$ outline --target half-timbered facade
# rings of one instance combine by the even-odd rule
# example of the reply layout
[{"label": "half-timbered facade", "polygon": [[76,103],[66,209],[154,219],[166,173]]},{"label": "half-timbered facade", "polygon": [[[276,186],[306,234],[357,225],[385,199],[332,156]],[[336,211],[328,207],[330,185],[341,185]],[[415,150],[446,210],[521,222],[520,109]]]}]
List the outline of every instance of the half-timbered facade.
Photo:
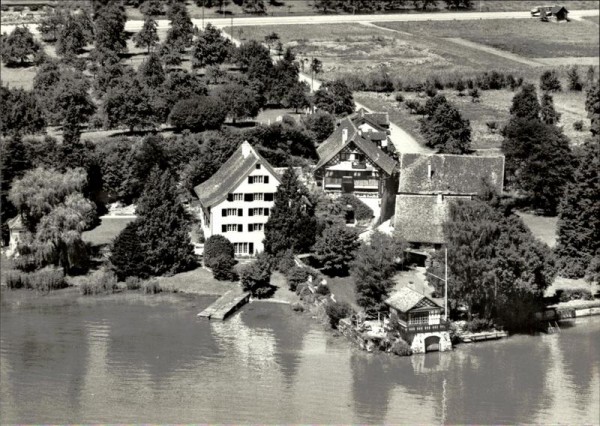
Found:
[{"label": "half-timbered facade", "polygon": [[377,124],[376,120],[363,111],[359,111],[355,115],[344,118],[337,123],[337,127],[332,135],[318,147],[319,162],[316,167],[315,176],[318,185],[330,193],[350,193],[357,196],[381,198],[385,187],[385,181],[396,171],[398,163],[389,155],[393,145],[389,144],[388,134],[386,128]]}]

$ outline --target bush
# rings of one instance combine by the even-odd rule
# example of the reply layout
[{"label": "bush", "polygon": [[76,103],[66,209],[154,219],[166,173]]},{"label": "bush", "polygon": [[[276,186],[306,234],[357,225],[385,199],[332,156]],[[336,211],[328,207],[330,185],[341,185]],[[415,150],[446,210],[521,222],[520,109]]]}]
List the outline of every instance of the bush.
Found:
[{"label": "bush", "polygon": [[271,273],[271,259],[262,253],[257,256],[257,259],[252,262],[241,267],[239,272],[241,284],[244,291],[249,291],[255,297],[261,298],[269,296],[274,290],[270,283]]},{"label": "bush", "polygon": [[402,339],[398,339],[392,344],[391,348],[391,352],[399,356],[408,356],[412,355],[412,350],[408,343],[406,342]]},{"label": "bush", "polygon": [[291,305],[292,310],[296,312],[302,312],[304,311],[304,307],[301,302],[296,302]]},{"label": "bush", "polygon": [[583,121],[579,120],[573,123],[574,130],[575,129],[577,131],[583,131],[584,124]]},{"label": "bush", "polygon": [[39,5],[29,5],[28,7],[29,11],[34,12],[34,11],[38,11],[40,7]]},{"label": "bush", "polygon": [[195,131],[212,130],[216,130],[220,128],[227,116],[227,107],[218,97],[206,96],[202,97],[196,97],[179,101],[174,106],[169,116],[169,122],[178,129],[190,129]]},{"label": "bush", "polygon": [[117,289],[117,275],[112,271],[104,269],[96,270],[89,276],[84,278],[84,279],[80,286],[80,291],[82,295],[88,295],[109,294],[114,293]]},{"label": "bush", "polygon": [[293,253],[291,250],[287,250],[281,257],[277,265],[277,270],[282,273],[285,274],[290,270],[296,266],[297,266],[294,257]]},{"label": "bush", "polygon": [[372,209],[366,204],[361,200],[355,196],[350,194],[343,194],[339,199],[342,204],[351,205],[354,211],[355,217],[357,221],[364,220],[370,220],[374,217],[374,213]]},{"label": "bush", "polygon": [[5,5],[0,5],[0,10],[4,12],[8,12],[9,10],[9,6]]},{"label": "bush", "polygon": [[474,88],[469,91],[469,96],[471,96],[472,103],[473,102],[478,102],[480,98],[480,93],[478,89],[476,88]]},{"label": "bush", "polygon": [[16,289],[23,288],[25,284],[22,278],[23,272],[16,270],[10,270],[6,272],[5,277],[5,281],[7,288],[12,289]]},{"label": "bush", "polygon": [[212,268],[212,264],[214,260],[223,255],[234,259],[234,246],[228,239],[221,235],[213,235],[205,241],[204,252],[204,262],[207,267]]},{"label": "bush", "polygon": [[211,267],[213,274],[214,278],[220,281],[233,281],[237,280],[237,275],[234,269],[236,262],[234,258],[227,255],[221,254],[211,261]]},{"label": "bush", "polygon": [[327,296],[331,294],[331,292],[328,285],[324,284],[319,284],[316,289],[316,293],[323,296]]},{"label": "bush", "polygon": [[18,6],[13,6],[13,12],[20,12],[24,11],[24,6],[16,5]]},{"label": "bush", "polygon": [[540,78],[540,89],[543,91],[552,92],[556,92],[561,91],[561,84],[558,78],[557,72],[554,70],[548,70],[543,72]]},{"label": "bush", "polygon": [[64,269],[51,266],[48,266],[37,271],[29,273],[16,270],[8,271],[6,275],[6,284],[8,288],[13,289],[21,288],[30,289],[47,292],[51,290],[59,289],[67,287],[67,284],[64,278]]},{"label": "bush", "polygon": [[593,300],[593,297],[589,290],[581,288],[577,289],[563,289],[557,290],[560,302],[567,302],[573,300]]},{"label": "bush", "polygon": [[142,280],[138,277],[128,277],[125,282],[128,290],[138,290],[141,288],[141,284]]},{"label": "bush", "polygon": [[309,281],[309,277],[312,277],[312,282],[316,283],[321,280],[321,274],[316,270],[312,268],[308,267],[304,267],[294,266],[287,271],[286,276],[288,283],[290,291],[296,292],[299,285],[305,283]]},{"label": "bush", "polygon": [[395,96],[395,100],[399,103],[405,102],[404,101],[404,95],[401,93],[397,93]]},{"label": "bush", "polygon": [[466,330],[473,333],[492,329],[494,328],[494,324],[492,320],[486,319],[475,318],[468,322],[466,326]]},{"label": "bush", "polygon": [[163,291],[157,279],[151,279],[143,282],[141,287],[144,294],[152,294],[150,295],[157,294]]},{"label": "bush", "polygon": [[329,319],[329,322],[332,328],[337,329],[340,320],[349,317],[353,314],[353,310],[349,304],[345,302],[339,302],[335,303],[327,303],[325,307],[325,311]]},{"label": "bush", "polygon": [[416,100],[406,100],[405,105],[411,114],[425,115],[425,110],[424,105],[420,102]]},{"label": "bush", "polygon": [[496,121],[490,121],[485,123],[490,133],[494,134],[498,130],[498,126]]}]

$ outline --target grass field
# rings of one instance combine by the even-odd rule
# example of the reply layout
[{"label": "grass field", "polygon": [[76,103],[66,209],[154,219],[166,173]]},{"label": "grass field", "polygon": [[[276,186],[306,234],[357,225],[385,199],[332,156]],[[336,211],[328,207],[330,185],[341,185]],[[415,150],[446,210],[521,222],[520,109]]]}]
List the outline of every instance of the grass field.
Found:
[{"label": "grass field", "polygon": [[585,20],[592,22],[598,25],[600,25],[600,16],[587,16],[589,17],[584,17]]},{"label": "grass field", "polygon": [[525,224],[531,231],[535,237],[549,246],[554,247],[557,241],[557,227],[558,217],[546,217],[524,212],[517,212],[518,216],[522,219]]},{"label": "grass field", "polygon": [[455,38],[461,38],[532,58],[563,57],[597,57],[599,50],[599,27],[592,25],[588,22],[574,21],[559,24],[542,22],[536,19],[499,19],[498,20],[456,21],[394,22],[377,23],[379,26],[426,37]]},{"label": "grass field", "polygon": [[111,243],[114,239],[126,226],[126,225],[134,220],[133,218],[119,218],[121,217],[109,218],[101,218],[101,224],[91,230],[82,233],[82,237],[83,241],[90,243],[95,246],[103,245]]}]

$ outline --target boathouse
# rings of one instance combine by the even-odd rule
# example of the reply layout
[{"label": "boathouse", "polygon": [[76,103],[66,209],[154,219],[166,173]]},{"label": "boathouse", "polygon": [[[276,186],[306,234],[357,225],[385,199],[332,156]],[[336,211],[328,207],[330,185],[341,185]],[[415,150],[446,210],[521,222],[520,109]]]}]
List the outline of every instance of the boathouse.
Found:
[{"label": "boathouse", "polygon": [[16,254],[17,249],[18,245],[23,239],[27,233],[27,229],[24,223],[21,215],[19,215],[7,221],[8,229],[9,227],[9,246],[7,251],[7,255],[10,256]]},{"label": "boathouse", "polygon": [[408,287],[404,287],[391,295],[385,302],[390,311],[390,321],[397,321],[401,332],[402,338],[410,344],[413,353],[424,353],[431,350],[447,351],[452,349],[449,333],[448,322],[442,319],[443,308],[434,300]]}]

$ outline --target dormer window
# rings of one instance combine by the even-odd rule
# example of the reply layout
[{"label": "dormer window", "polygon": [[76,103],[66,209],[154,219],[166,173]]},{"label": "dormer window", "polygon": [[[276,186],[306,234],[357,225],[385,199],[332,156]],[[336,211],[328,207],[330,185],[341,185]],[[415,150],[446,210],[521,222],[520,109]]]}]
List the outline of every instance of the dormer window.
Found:
[{"label": "dormer window", "polygon": [[261,164],[256,164],[256,169],[258,169],[256,170],[261,169]]}]

